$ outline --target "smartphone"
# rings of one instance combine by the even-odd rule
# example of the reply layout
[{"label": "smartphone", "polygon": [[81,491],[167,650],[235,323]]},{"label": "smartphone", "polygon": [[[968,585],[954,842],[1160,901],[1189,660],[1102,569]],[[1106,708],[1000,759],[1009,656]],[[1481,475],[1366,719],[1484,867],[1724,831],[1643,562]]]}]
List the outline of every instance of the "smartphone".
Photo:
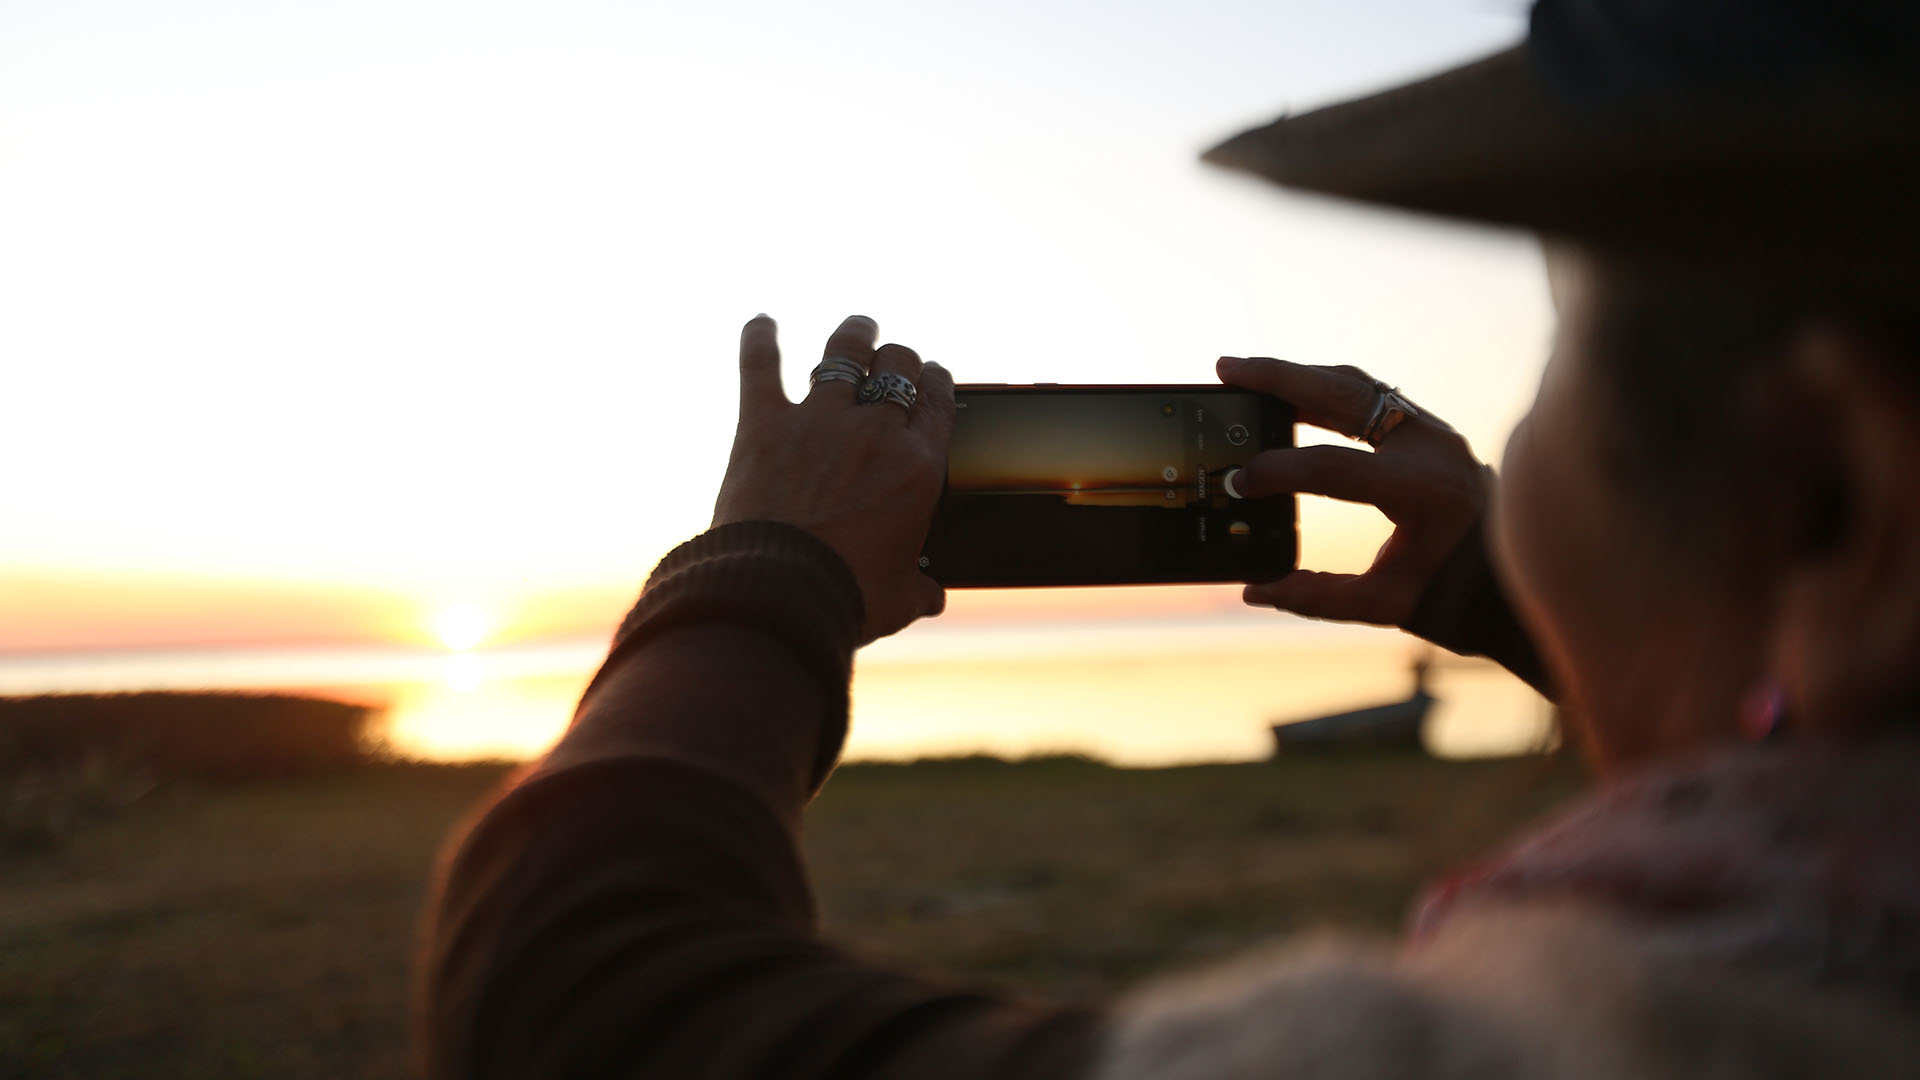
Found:
[{"label": "smartphone", "polygon": [[1236,471],[1263,450],[1293,445],[1292,407],[1269,397],[1221,385],[1040,385],[963,384],[956,388],[957,419],[949,453],[947,482],[919,562],[927,574],[948,587],[1001,587],[1269,581],[1292,569],[1297,559],[1296,502],[1292,497],[1244,499],[1233,485]]}]

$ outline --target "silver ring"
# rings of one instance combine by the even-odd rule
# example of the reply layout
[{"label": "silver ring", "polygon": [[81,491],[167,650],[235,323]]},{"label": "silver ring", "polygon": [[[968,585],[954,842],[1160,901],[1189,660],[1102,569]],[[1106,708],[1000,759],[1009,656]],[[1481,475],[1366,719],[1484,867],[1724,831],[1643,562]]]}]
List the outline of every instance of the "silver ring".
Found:
[{"label": "silver ring", "polygon": [[875,372],[869,376],[861,386],[857,398],[859,403],[872,404],[884,401],[900,405],[910,411],[917,401],[917,388],[913,382],[904,376],[893,372]]},{"label": "silver ring", "polygon": [[846,371],[829,369],[825,371],[815,371],[810,378],[810,386],[817,386],[820,382],[841,381],[846,382],[856,387],[856,390],[864,384],[865,379]]},{"label": "silver ring", "polygon": [[1375,380],[1375,386],[1379,396],[1372,414],[1356,438],[1375,447],[1406,419],[1422,416],[1422,411],[1395,388]]},{"label": "silver ring", "polygon": [[847,357],[835,356],[827,356],[811,372],[809,378],[810,387],[824,381],[844,381],[858,388],[866,381],[868,374],[866,367]]}]

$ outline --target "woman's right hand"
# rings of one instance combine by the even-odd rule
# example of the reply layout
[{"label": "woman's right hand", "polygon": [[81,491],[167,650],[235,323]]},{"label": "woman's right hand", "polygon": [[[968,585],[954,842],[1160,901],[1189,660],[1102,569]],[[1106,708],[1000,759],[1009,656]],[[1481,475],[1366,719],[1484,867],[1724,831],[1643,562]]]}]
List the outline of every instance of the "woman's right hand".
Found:
[{"label": "woman's right hand", "polygon": [[[1274,607],[1310,617],[1409,628],[1416,609],[1462,542],[1486,514],[1493,488],[1493,473],[1475,457],[1464,438],[1423,409],[1381,437],[1373,450],[1320,445],[1275,449],[1258,454],[1243,469],[1235,484],[1248,498],[1308,493],[1376,506],[1395,526],[1367,571],[1358,575],[1299,569],[1272,582],[1246,586],[1246,603]],[[1276,359],[1222,357],[1216,370],[1226,384],[1271,395],[1295,406],[1301,421],[1354,438],[1363,430],[1380,400],[1379,384],[1358,368],[1306,366]],[[1422,625],[1422,636],[1445,637]]]},{"label": "woman's right hand", "polygon": [[865,608],[861,644],[898,631],[919,617],[939,614],[946,602],[942,587],[919,569],[918,561],[945,478],[947,449],[956,416],[952,377],[939,364],[924,363],[912,349],[896,344],[876,345],[878,324],[862,315],[846,318],[827,340],[822,359],[841,359],[861,370],[898,374],[917,386],[917,401],[905,408],[888,401],[860,403],[855,386],[840,380],[823,380],[811,386],[802,403],[789,402],[782,387],[775,322],[761,314],[743,327],[740,349],[741,406],[733,449],[716,503],[713,525],[755,520],[780,521],[807,530],[834,549],[859,583]]}]

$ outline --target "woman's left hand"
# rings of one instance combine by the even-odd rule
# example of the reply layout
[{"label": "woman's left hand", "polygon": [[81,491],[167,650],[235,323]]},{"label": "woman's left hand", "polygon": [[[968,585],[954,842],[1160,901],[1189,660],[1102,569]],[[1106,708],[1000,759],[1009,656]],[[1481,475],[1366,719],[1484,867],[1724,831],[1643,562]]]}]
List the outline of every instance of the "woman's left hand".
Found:
[{"label": "woman's left hand", "polygon": [[854,572],[865,602],[862,643],[896,632],[922,616],[937,615],[944,607],[944,589],[918,569],[918,560],[943,484],[955,412],[952,377],[937,364],[924,364],[914,350],[892,343],[875,348],[878,324],[863,316],[848,317],[828,340],[823,356],[844,359],[875,373],[892,372],[917,384],[917,401],[910,409],[888,401],[859,403],[855,384],[827,379],[814,384],[801,404],[790,403],[782,388],[775,322],[764,314],[745,324],[740,345],[741,395],[739,421],[728,467],[717,499],[713,525],[750,520],[779,520],[807,530],[831,546]]},{"label": "woman's left hand", "polygon": [[[1368,450],[1322,445],[1278,448],[1256,455],[1241,472],[1238,488],[1249,497],[1313,494],[1377,506],[1396,527],[1367,571],[1358,575],[1298,569],[1274,581],[1246,586],[1244,600],[1315,618],[1398,626],[1447,647],[1459,639],[1452,614],[1422,613],[1440,622],[1415,624],[1415,617],[1449,569],[1484,568],[1484,555],[1459,564],[1452,557],[1485,516],[1493,493],[1494,477],[1459,434],[1433,414],[1418,409]],[[1276,359],[1222,357],[1217,370],[1225,383],[1271,395],[1295,405],[1303,422],[1358,439],[1383,401],[1384,385],[1357,368],[1302,365]],[[1469,575],[1471,581],[1490,581],[1483,572]]]}]

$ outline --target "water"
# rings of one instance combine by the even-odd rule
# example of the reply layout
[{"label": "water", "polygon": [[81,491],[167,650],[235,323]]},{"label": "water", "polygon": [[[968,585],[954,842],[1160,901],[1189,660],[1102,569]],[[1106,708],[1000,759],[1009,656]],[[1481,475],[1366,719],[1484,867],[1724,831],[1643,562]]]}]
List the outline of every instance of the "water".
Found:
[{"label": "water", "polygon": [[[1410,662],[1424,647],[1397,632],[1313,623],[1265,612],[1188,611],[1157,618],[1028,620],[1015,613],[927,623],[863,651],[856,665],[849,758],[894,758],[983,752],[1010,755],[1072,751],[1137,765],[1260,758],[1272,749],[1268,724],[1403,698],[1411,689]],[[378,735],[400,754],[446,760],[535,756],[564,730],[577,698],[604,652],[605,639],[595,638],[456,652],[413,648],[269,648],[0,656],[0,694],[150,690],[301,691],[381,707]],[[1496,755],[1536,749],[1551,739],[1550,708],[1537,694],[1490,663],[1438,655],[1428,687],[1439,700],[1429,717],[1429,748],[1445,756]]]}]

